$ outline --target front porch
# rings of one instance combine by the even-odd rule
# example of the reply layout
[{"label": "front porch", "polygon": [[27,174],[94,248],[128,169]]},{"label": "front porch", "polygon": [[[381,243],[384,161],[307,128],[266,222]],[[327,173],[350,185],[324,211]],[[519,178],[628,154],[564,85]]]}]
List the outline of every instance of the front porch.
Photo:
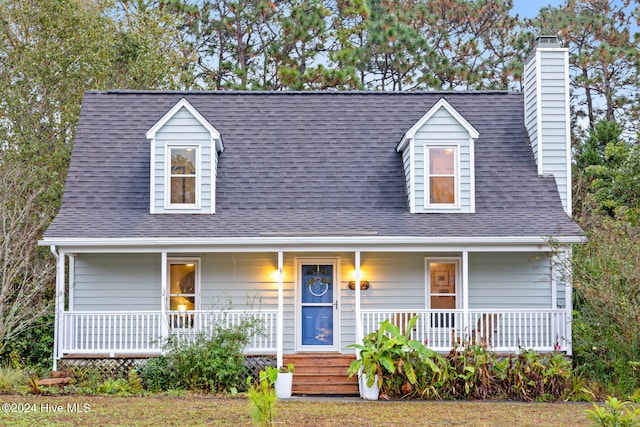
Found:
[{"label": "front porch", "polygon": [[[206,331],[215,325],[231,326],[240,324],[244,319],[251,318],[259,322],[261,331],[252,336],[245,350],[246,354],[274,354],[283,356],[282,337],[278,336],[278,310],[264,310],[246,311],[242,310],[210,311],[199,310],[187,312],[171,311],[83,312],[64,312],[62,316],[61,331],[58,341],[58,352],[62,357],[76,355],[114,357],[130,355],[145,355],[152,356],[161,354],[163,342],[171,335],[184,340]],[[360,316],[362,328],[356,335],[363,336],[378,329],[380,322],[387,320],[399,327],[403,333],[411,316],[419,316],[411,335],[412,338],[424,343],[433,350],[444,353],[449,352],[454,345],[478,344],[500,353],[514,353],[523,348],[544,352],[557,351],[570,352],[570,318],[564,309],[548,310],[490,310],[400,310],[388,309],[383,311],[371,310],[361,310]]]},{"label": "front porch", "polygon": [[245,349],[247,355],[271,355],[281,367],[288,355],[318,353],[356,355],[349,345],[360,342],[365,335],[376,330],[381,321],[388,320],[404,331],[411,316],[419,318],[410,336],[436,351],[447,354],[454,346],[482,345],[498,353],[514,353],[523,348],[542,352],[561,351],[571,355],[571,285],[557,280],[548,258],[541,257],[539,247],[522,252],[446,250],[435,251],[307,252],[201,252],[185,255],[181,253],[59,253],[58,260],[54,369],[59,359],[85,356],[95,358],[149,357],[161,354],[167,338],[187,339],[216,325],[236,325],[248,318],[256,319],[262,327],[260,332],[253,335]]}]

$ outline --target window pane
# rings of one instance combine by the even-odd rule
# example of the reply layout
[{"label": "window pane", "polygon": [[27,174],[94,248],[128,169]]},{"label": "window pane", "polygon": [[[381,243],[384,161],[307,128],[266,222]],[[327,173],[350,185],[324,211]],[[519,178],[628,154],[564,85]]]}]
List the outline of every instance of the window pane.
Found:
[{"label": "window pane", "polygon": [[455,309],[456,307],[455,300],[455,296],[431,296],[431,309]]},{"label": "window pane", "polygon": [[455,171],[454,164],[454,150],[451,148],[441,148],[443,149],[429,148],[430,170],[430,175],[454,175]]},{"label": "window pane", "polygon": [[455,177],[430,177],[430,203],[435,204],[455,204]]},{"label": "window pane", "polygon": [[196,177],[171,177],[171,203],[184,204],[196,204]]},{"label": "window pane", "polygon": [[431,287],[431,294],[455,294],[455,264],[431,264],[431,281],[430,279]]},{"label": "window pane", "polygon": [[195,310],[195,296],[170,296],[170,305],[169,309],[171,310],[180,311]]},{"label": "window pane", "polygon": [[170,271],[169,280],[170,282],[170,294],[195,294],[195,263],[187,263],[183,264],[170,264]]},{"label": "window pane", "polygon": [[192,174],[196,174],[196,160],[195,162],[196,154],[196,149],[186,149],[171,149],[171,175]]}]

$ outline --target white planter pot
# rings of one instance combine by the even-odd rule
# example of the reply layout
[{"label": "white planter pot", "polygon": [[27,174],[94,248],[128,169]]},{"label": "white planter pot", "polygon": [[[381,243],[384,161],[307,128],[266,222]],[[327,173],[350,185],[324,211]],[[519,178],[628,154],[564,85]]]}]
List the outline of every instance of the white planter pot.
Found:
[{"label": "white planter pot", "polygon": [[291,397],[292,391],[292,383],[293,373],[278,373],[275,383],[275,389],[277,398],[282,399],[287,399]]},{"label": "white planter pot", "polygon": [[378,379],[378,375],[375,375],[374,384],[370,387],[367,386],[367,377],[363,373],[360,377],[360,381],[359,385],[361,398],[368,400],[378,400],[379,394]]}]

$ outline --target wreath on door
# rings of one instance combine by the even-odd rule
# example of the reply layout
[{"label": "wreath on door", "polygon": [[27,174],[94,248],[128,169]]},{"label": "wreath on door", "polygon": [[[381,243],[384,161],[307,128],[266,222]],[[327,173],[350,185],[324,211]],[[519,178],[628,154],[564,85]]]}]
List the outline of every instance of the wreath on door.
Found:
[{"label": "wreath on door", "polygon": [[321,277],[319,271],[315,278],[310,278],[307,282],[308,289],[311,294],[316,297],[321,297],[327,293],[329,286],[329,279]]}]

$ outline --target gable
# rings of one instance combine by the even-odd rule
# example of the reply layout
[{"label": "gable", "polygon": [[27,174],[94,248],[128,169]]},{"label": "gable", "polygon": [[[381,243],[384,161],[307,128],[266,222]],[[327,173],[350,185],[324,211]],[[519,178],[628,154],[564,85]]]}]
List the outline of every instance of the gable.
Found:
[{"label": "gable", "polygon": [[[220,133],[184,98],[178,102],[145,133],[150,142],[150,213],[215,213],[215,184],[218,159],[218,152],[223,149]],[[187,171],[180,172],[176,175],[176,161],[188,162],[191,168],[188,175],[184,175]]]},{"label": "gable", "polygon": [[[464,117],[443,98],[442,98],[406,132],[396,149],[402,152],[403,164],[405,172],[406,187],[411,213],[475,213],[475,164],[474,141],[480,134]],[[449,176],[453,193],[451,203],[438,203],[433,197],[433,182],[440,178],[430,169],[434,166],[430,160],[436,152],[444,152],[451,152],[452,169]]]}]

